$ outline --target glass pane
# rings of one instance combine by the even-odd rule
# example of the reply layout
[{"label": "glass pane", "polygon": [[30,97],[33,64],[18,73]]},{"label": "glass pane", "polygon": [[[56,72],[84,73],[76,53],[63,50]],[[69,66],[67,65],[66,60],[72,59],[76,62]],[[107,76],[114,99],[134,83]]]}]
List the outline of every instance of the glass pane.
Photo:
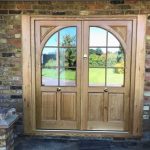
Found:
[{"label": "glass pane", "polygon": [[49,39],[45,45],[46,46],[58,46],[58,32],[54,34],[49,38]]},{"label": "glass pane", "polygon": [[90,27],[90,42],[89,40],[90,46],[106,46],[106,41],[107,37],[106,39],[107,35],[107,31],[101,28],[97,27]]},{"label": "glass pane", "polygon": [[106,57],[106,48],[90,48],[89,51],[89,67],[105,67]]},{"label": "glass pane", "polygon": [[108,46],[114,46],[119,47],[120,46],[120,42],[118,40],[114,35],[109,32],[108,33]]},{"label": "glass pane", "polygon": [[43,48],[42,57],[42,61],[41,59],[42,63],[41,61],[43,68],[48,68],[54,66],[58,66],[58,61],[57,60],[58,58],[57,57],[58,49],[56,48]]},{"label": "glass pane", "polygon": [[42,68],[42,85],[48,86],[52,85],[50,86],[58,86],[58,68]]},{"label": "glass pane", "polygon": [[60,71],[60,85],[63,86],[75,86],[76,84],[76,68],[61,68]]},{"label": "glass pane", "polygon": [[63,67],[76,67],[76,48],[60,48],[60,66]]},{"label": "glass pane", "polygon": [[107,86],[123,86],[124,84],[124,68],[107,68]]},{"label": "glass pane", "polygon": [[122,48],[108,48],[107,59],[107,66],[110,67],[124,67],[124,53]]},{"label": "glass pane", "polygon": [[105,68],[89,68],[89,85],[92,86],[104,86],[105,84]]},{"label": "glass pane", "polygon": [[67,27],[69,28],[65,28],[61,30],[60,31],[60,46],[67,47],[73,47],[74,46],[75,48],[76,44],[76,27]]}]

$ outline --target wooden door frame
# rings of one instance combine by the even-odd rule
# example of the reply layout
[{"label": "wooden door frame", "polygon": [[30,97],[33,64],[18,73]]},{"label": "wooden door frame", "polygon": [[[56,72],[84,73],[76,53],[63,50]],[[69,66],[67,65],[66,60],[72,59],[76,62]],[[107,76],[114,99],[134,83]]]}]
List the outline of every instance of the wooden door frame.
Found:
[{"label": "wooden door frame", "polygon": [[[60,135],[67,136],[84,136],[107,137],[138,137],[142,135],[142,118],[143,100],[144,84],[145,62],[145,43],[146,21],[146,15],[118,16],[90,16],[86,17],[74,16],[56,16],[58,17],[50,16],[38,16],[22,15],[22,53],[23,57],[22,61],[23,65],[23,97],[24,119],[24,130],[25,134],[36,135],[47,135],[62,136]],[[130,112],[132,121],[131,126],[130,132],[98,131],[87,131],[65,130],[36,130],[35,119],[35,85],[32,79],[33,79],[34,75],[32,71],[33,68],[32,63],[33,57],[32,53],[34,53],[34,42],[33,40],[34,32],[31,28],[31,24],[34,29],[33,23],[37,20],[58,20],[62,21],[66,20],[70,21],[71,20],[81,21],[88,20],[126,20],[132,20],[133,24],[133,32],[132,43],[132,50],[136,52],[132,55],[136,57],[136,62],[131,65],[136,66],[134,70],[130,70],[135,72],[135,76],[131,76],[131,81],[135,79],[135,81],[131,86],[132,91],[131,92]],[[83,58],[83,53],[82,56]]]}]

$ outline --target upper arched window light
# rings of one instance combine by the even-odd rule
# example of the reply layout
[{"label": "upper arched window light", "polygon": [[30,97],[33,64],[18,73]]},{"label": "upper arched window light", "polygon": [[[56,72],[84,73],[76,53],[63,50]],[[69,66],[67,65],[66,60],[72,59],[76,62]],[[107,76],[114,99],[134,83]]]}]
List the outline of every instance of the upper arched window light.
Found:
[{"label": "upper arched window light", "polygon": [[41,70],[42,74],[42,85],[49,86],[75,86],[76,84],[76,52],[77,38],[76,40],[77,35],[77,31],[76,27],[72,26],[74,27],[68,27],[61,29],[53,34],[47,41],[44,46],[42,51],[41,62],[42,66]]},{"label": "upper arched window light", "polygon": [[124,84],[124,78],[125,74],[124,72],[125,64],[125,60],[124,51],[118,39],[110,32],[102,28],[93,26],[88,30],[90,30],[89,39],[89,86],[123,86]]}]

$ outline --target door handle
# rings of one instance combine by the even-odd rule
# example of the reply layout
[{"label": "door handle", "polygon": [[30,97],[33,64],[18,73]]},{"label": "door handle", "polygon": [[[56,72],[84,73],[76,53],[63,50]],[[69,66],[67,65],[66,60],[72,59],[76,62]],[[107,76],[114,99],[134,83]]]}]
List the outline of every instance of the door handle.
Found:
[{"label": "door handle", "polygon": [[108,92],[108,89],[106,88],[105,87],[104,92]]},{"label": "door handle", "polygon": [[87,59],[88,55],[87,57],[87,54],[84,54],[83,58],[86,59]]},{"label": "door handle", "polygon": [[61,89],[59,86],[57,89],[58,92],[62,90]]}]

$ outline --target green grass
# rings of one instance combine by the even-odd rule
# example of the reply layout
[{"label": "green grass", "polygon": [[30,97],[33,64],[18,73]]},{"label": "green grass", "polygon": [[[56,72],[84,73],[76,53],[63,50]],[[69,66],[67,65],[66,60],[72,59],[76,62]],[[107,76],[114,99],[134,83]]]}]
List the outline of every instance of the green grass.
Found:
[{"label": "green grass", "polygon": [[[100,83],[105,83],[105,69],[101,68],[90,68],[89,72],[90,76],[89,74],[89,80],[91,84]],[[123,82],[123,74],[114,73],[114,70],[112,69],[108,69],[107,72],[107,83],[118,84],[122,84]],[[70,80],[75,80],[76,72],[73,70],[67,69],[69,70],[62,71],[60,77],[61,79]],[[54,78],[54,79],[58,78],[58,74],[57,76],[58,71],[55,69],[42,69],[42,76],[45,77]]]},{"label": "green grass", "polygon": [[42,69],[42,75],[43,77],[47,77],[54,78],[54,79],[58,78],[58,71],[55,69]]},{"label": "green grass", "polygon": [[51,59],[45,64],[46,67],[57,66],[56,61],[57,60]]},{"label": "green grass", "polygon": [[[62,79],[71,80],[75,80],[76,73],[75,70],[67,69],[69,70],[61,71],[60,78]],[[58,78],[58,74],[57,76],[58,72],[58,70],[54,69],[42,69],[42,76],[45,77],[54,78],[54,79]]]},{"label": "green grass", "polygon": [[94,83],[105,83],[105,69],[101,68],[90,68],[89,71],[89,81],[91,84]]},{"label": "green grass", "polygon": [[[101,68],[90,68],[89,72],[90,76],[89,74],[89,80],[91,84],[94,83],[92,84],[99,83],[105,83],[105,69]],[[108,68],[110,69],[107,69],[107,83],[118,84],[122,84],[123,82],[123,74],[114,73],[114,70],[112,68]]]}]

